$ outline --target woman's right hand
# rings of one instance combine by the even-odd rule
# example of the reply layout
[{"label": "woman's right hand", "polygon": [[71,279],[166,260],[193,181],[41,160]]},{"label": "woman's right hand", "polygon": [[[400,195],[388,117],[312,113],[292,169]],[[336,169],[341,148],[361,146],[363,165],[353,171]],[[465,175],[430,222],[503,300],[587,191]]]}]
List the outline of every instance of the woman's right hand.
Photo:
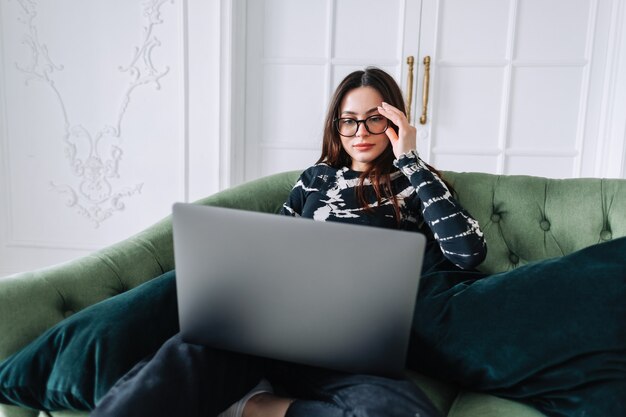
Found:
[{"label": "woman's right hand", "polygon": [[378,108],[379,113],[387,118],[398,127],[398,134],[394,129],[389,128],[385,131],[391,143],[395,157],[398,158],[402,155],[412,150],[416,150],[416,128],[409,124],[408,120],[405,114],[397,108],[385,102],[383,102]]}]

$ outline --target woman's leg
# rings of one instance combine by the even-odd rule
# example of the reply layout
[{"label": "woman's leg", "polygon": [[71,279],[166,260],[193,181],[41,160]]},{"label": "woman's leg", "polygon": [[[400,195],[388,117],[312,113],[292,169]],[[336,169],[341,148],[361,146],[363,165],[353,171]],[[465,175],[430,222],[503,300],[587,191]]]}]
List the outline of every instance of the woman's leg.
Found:
[{"label": "woman's leg", "polygon": [[414,383],[405,379],[394,379],[369,375],[350,374],[303,366],[285,364],[281,369],[273,368],[269,377],[281,384],[295,400],[288,407],[286,417],[406,417],[437,417],[441,415],[428,398]]},{"label": "woman's leg", "polygon": [[90,416],[95,417],[169,417],[173,416],[198,417],[215,416],[238,400],[259,382],[263,374],[263,359],[231,352],[223,351],[183,342],[179,334],[167,341],[154,356],[141,362],[115,384],[111,389],[98,403]]}]

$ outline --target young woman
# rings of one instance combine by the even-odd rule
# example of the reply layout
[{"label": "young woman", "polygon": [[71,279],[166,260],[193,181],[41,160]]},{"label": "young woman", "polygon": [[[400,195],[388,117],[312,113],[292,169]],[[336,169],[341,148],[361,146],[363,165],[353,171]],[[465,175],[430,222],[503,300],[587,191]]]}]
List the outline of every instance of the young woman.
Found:
[{"label": "young woman", "polygon": [[[486,245],[477,222],[460,206],[437,171],[423,162],[416,151],[415,129],[407,122],[401,92],[393,78],[375,67],[349,74],[336,89],[326,116],[322,154],[317,164],[303,172],[280,212],[285,215],[417,231],[427,234],[428,242],[416,306],[408,364],[410,368],[480,390],[524,401],[553,416],[624,416],[620,398],[626,398],[626,332],[622,331],[626,316],[626,303],[606,302],[626,296],[626,265],[616,262],[601,285],[584,285],[593,258],[626,252],[626,238],[570,255],[571,270],[564,281],[580,283],[580,289],[567,288],[555,275],[563,275],[559,263],[540,269],[529,266],[487,278],[473,269],[486,257]],[[365,375],[352,375],[221,351],[184,343],[175,335],[152,357],[144,360],[123,377],[99,403],[92,416],[250,416],[436,416],[438,411],[412,382]],[[380,257],[392,248],[381,247]],[[598,323],[609,324],[601,332]],[[527,299],[527,304],[509,300]],[[579,334],[589,329],[593,336]]]}]

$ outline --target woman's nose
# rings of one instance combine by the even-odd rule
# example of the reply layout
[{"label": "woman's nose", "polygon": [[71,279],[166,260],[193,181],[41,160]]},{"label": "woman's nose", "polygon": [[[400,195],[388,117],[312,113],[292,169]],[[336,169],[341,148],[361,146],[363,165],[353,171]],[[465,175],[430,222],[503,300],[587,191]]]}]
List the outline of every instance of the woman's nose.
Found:
[{"label": "woman's nose", "polygon": [[365,122],[360,122],[358,125],[356,135],[357,136],[361,137],[369,135],[369,131],[367,131],[365,124]]}]

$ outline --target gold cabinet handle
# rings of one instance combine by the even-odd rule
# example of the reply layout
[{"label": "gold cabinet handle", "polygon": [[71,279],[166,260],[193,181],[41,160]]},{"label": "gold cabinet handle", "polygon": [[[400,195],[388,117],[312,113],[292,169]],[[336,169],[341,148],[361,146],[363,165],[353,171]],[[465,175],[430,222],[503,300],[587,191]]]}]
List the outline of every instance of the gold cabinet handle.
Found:
[{"label": "gold cabinet handle", "polygon": [[413,95],[413,90],[414,68],[414,57],[410,55],[407,59],[408,70],[407,89],[407,94],[406,113],[409,124],[411,121],[411,111]]},{"label": "gold cabinet handle", "polygon": [[430,56],[426,56],[423,61],[425,69],[424,71],[423,88],[423,97],[422,114],[420,118],[420,124],[424,125],[427,121],[428,98],[429,96],[430,72]]}]

